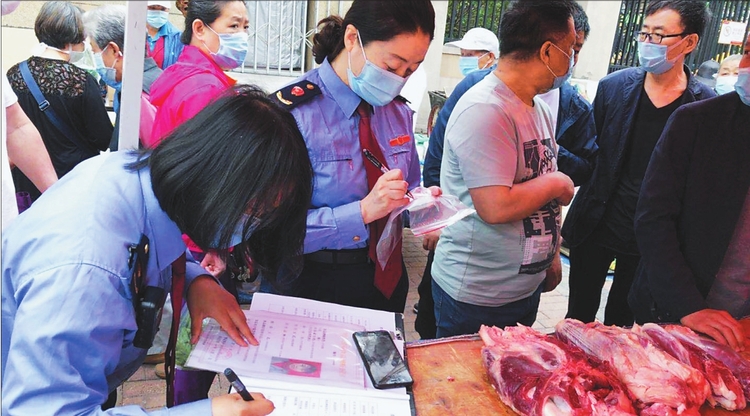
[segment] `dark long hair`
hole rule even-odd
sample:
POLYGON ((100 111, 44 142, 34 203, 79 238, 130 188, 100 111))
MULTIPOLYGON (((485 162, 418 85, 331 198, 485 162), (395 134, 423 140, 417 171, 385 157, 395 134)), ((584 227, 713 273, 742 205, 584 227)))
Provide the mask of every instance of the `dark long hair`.
POLYGON ((196 115, 178 127, 153 150, 144 152, 140 161, 132 165, 130 169, 150 168, 153 190, 162 208, 184 233, 205 250, 214 246, 218 235, 219 247, 227 247, 237 224, 248 216, 243 229, 246 242, 237 248, 253 259, 255 267, 267 277, 273 278, 281 264, 301 252, 306 229, 306 216, 312 195, 313 171, 305 143, 292 115, 272 102, 261 89, 251 86, 242 86, 231 89, 196 115), (257 228, 249 229, 254 221, 257 228))
POLYGON ((193 33, 192 25, 195 20, 200 20, 206 25, 211 25, 221 14, 225 6, 233 1, 243 1, 241 0, 190 0, 185 18, 185 27, 180 39, 182 44, 189 45, 192 39, 193 33))
POLYGON ((357 28, 361 36, 361 40, 364 46, 373 41, 387 41, 401 34, 421 32, 429 35, 431 41, 434 37, 435 19, 435 13, 430 0, 354 0, 344 19, 338 16, 330 16, 321 20, 318 24, 318 31, 313 38, 313 53, 316 63, 321 64, 326 57, 331 62, 344 49, 344 35, 346 27, 350 24, 357 28))

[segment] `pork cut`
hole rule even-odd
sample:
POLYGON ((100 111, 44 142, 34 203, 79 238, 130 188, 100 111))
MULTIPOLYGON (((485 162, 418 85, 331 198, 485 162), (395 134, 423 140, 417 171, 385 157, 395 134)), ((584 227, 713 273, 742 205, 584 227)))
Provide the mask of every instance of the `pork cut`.
POLYGON ((544 335, 526 326, 508 327, 504 330, 494 327, 482 326, 479 333, 485 344, 482 353, 484 365, 501 400, 515 411, 523 415, 634 415, 635 411, 623 385, 612 372, 607 364, 588 357, 579 349, 565 344, 553 337, 544 335))
POLYGON ((712 357, 692 343, 684 342, 669 332, 662 326, 652 323, 648 323, 641 326, 635 325, 632 330, 642 336, 646 336, 661 349, 683 363, 692 367, 701 372, 708 382, 711 388, 711 394, 706 398, 712 407, 720 406, 728 410, 740 410, 746 408, 746 397, 738 380, 724 363, 712 357))
POLYGON ((746 401, 750 399, 750 362, 728 346, 707 338, 700 336, 688 328, 680 325, 666 325, 665 329, 679 339, 685 343, 696 346, 713 358, 723 363, 732 373, 737 379, 742 387, 746 401))
POLYGON ((586 353, 608 363, 627 388, 636 408, 641 415, 699 415, 698 410, 710 393, 710 388, 706 380, 700 372, 680 362, 657 347, 650 341, 629 330, 612 326, 605 326, 597 322, 586 324, 570 318, 556 324, 556 335, 565 342, 580 348, 586 353))

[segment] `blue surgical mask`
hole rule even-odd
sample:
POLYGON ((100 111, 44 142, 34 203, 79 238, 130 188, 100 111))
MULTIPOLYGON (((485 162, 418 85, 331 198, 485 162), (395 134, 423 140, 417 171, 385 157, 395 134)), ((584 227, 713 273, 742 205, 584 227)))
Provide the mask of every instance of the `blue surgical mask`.
POLYGON ((147 10, 147 22, 150 26, 154 28, 159 29, 168 22, 168 17, 169 13, 167 11, 155 10, 147 10))
POLYGON ((741 101, 746 105, 750 106, 750 67, 746 67, 738 69, 738 77, 737 81, 734 86, 735 90, 739 96, 741 101))
POLYGON ((549 91, 559 88, 572 76, 573 68, 575 63, 574 58, 574 54, 569 54, 565 52, 552 42, 551 44, 567 57, 569 58, 569 66, 567 72, 561 76, 557 76, 551 69, 548 64, 545 64, 550 72, 555 76, 552 86, 549 91))
MULTIPOLYGON (((476 56, 463 56, 459 57, 459 68, 463 76, 467 76, 470 73, 480 69, 484 69, 489 65, 487 64, 481 68, 478 67, 480 59, 487 55, 489 53, 486 53, 478 57, 476 56)), ((488 62, 492 62, 491 60, 488 62)))
POLYGON ((718 95, 722 95, 734 91, 734 85, 736 84, 738 77, 733 75, 723 75, 725 76, 720 76, 716 78, 716 82, 714 88, 718 95))
POLYGON ((365 62, 361 73, 356 77, 351 70, 351 58, 349 54, 349 66, 347 70, 348 79, 350 88, 361 98, 373 106, 383 106, 391 102, 400 92, 408 78, 403 78, 396 74, 387 71, 381 68, 367 60, 359 32, 357 34, 365 62))
POLYGON ((472 72, 478 70, 478 62, 479 58, 475 56, 461 56, 459 59, 459 68, 463 76, 466 76, 472 72))
POLYGON ((206 26, 219 37, 220 43, 219 50, 215 53, 209 50, 209 52, 218 66, 225 70, 230 70, 238 67, 243 64, 247 54, 248 48, 248 42, 249 34, 245 31, 234 33, 216 33, 210 26, 206 26))
POLYGON ((668 51, 681 43, 684 39, 684 38, 670 47, 664 45, 647 42, 638 41, 638 53, 640 66, 646 71, 658 75, 666 72, 672 68, 677 60, 682 55, 676 55, 672 60, 667 59, 668 51))
POLYGON ((109 47, 109 43, 107 46, 98 53, 94 53, 94 59, 96 70, 104 82, 109 86, 118 91, 121 91, 122 82, 116 80, 116 71, 114 67, 118 58, 116 58, 114 63, 112 67, 108 67, 104 64, 102 56, 103 52, 109 47))
POLYGON ((251 217, 248 215, 244 214, 242 218, 235 227, 228 247, 221 247, 219 242, 220 238, 218 234, 214 239, 211 248, 222 249, 226 249, 234 247, 247 240, 244 236, 243 231, 245 225, 249 220, 250 222, 247 236, 251 235, 253 231, 257 228, 260 223, 260 219, 256 217, 251 217))

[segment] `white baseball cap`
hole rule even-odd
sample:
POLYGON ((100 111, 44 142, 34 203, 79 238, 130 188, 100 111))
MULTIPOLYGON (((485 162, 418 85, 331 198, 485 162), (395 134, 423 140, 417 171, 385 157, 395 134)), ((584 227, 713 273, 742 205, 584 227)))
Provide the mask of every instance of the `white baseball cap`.
POLYGON ((148 1, 148 6, 161 6, 165 8, 166 9, 170 9, 171 3, 170 1, 155 1, 152 0, 148 1))
POLYGON ((487 29, 479 27, 468 30, 461 40, 446 43, 446 45, 453 46, 463 49, 470 50, 485 50, 493 53, 496 59, 499 55, 499 41, 496 35, 491 31, 487 29))

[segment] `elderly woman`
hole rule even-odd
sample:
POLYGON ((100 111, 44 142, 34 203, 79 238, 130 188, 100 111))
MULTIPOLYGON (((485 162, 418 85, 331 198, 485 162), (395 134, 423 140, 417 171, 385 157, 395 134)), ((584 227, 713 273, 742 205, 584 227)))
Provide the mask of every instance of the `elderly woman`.
MULTIPOLYGON (((193 338, 197 341, 203 317, 212 316, 239 345, 257 344, 236 301, 186 253, 183 232, 202 246, 219 248, 236 245, 268 275, 274 275, 280 263, 296 253, 304 238, 307 205, 312 193, 312 169, 303 140, 292 116, 269 100, 263 91, 247 87, 230 91, 179 127, 154 150, 107 153, 82 164, 2 232, 2 345, 2 415, 100 414, 116 402, 116 388, 141 366, 154 333, 156 315, 138 314, 151 303, 160 308, 168 291, 175 300, 185 295, 193 321, 193 338)), ((155 414, 184 415, 266 415, 274 406, 257 393, 254 401, 245 403, 237 393, 172 408, 155 414)), ((136 405, 103 412, 115 415, 143 415, 147 413, 136 405)))
MULTIPOLYGON (((107 85, 115 89, 115 102, 119 102, 122 86, 125 21, 127 12, 125 6, 119 5, 104 5, 85 13, 83 17, 84 26, 86 35, 89 39, 94 54, 98 72, 107 85)), ((151 105, 149 96, 152 83, 161 75, 162 71, 157 65, 153 58, 147 56, 144 60, 139 135, 142 145, 152 147, 151 133, 156 112, 155 107, 151 105)), ((110 150, 117 150, 120 114, 119 105, 115 107, 116 113, 115 129, 110 146, 110 150)))
MULTIPOLYGON (((84 33, 81 9, 68 2, 50 1, 43 4, 35 22, 35 34, 43 46, 40 54, 13 66, 7 73, 8 79, 21 107, 40 133, 58 177, 62 177, 80 162, 96 155, 107 148, 113 129, 105 109, 96 80, 84 70, 74 65, 83 57, 84 45, 84 33), (38 101, 31 92, 35 85, 45 98, 38 101), (44 99, 49 103, 49 108, 44 112, 39 108, 44 99), (29 72, 25 78, 21 71, 26 66, 29 72), (56 116, 56 122, 49 117, 52 111, 56 116)), ((14 168, 13 176, 16 190, 28 192, 35 201, 41 193, 23 173, 14 168)))

